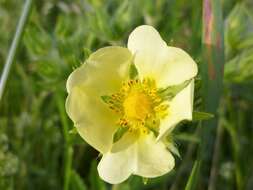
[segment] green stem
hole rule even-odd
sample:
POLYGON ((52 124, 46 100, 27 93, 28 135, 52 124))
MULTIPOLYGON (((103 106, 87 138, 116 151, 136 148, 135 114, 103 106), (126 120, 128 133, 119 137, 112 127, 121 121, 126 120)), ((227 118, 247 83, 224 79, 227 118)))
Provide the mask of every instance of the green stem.
POLYGON ((70 142, 69 132, 68 121, 65 110, 64 104, 64 100, 61 94, 59 94, 61 93, 57 94, 55 98, 56 98, 57 105, 60 116, 61 121, 63 129, 63 134, 65 141, 64 161, 64 190, 68 190, 69 189, 69 185, 71 174, 72 163, 73 149, 70 142))
POLYGON ((10 48, 9 51, 1 77, 0 82, 0 102, 5 88, 5 87, 8 77, 10 70, 12 65, 19 45, 25 28, 25 26, 28 20, 30 12, 31 12, 32 4, 33 0, 26 0, 21 16, 17 26, 16 32, 10 48))
POLYGON ((111 190, 119 190, 119 185, 113 185, 111 190))

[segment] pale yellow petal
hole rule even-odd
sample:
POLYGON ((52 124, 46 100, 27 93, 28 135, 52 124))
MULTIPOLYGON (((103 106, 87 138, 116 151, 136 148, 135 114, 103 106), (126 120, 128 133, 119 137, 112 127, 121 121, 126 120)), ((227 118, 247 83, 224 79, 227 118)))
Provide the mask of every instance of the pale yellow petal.
POLYGON ((175 163, 174 158, 166 147, 161 141, 157 142, 153 134, 151 133, 148 135, 144 135, 139 138, 138 141, 129 146, 121 151, 114 153, 109 152, 104 155, 103 156, 98 166, 98 171, 101 178, 106 181, 112 184, 117 184, 122 182, 126 180, 131 174, 138 175, 144 177, 150 178, 157 177, 163 175, 167 173, 173 169, 175 163))
POLYGON ((161 121, 159 134, 158 139, 160 139, 169 132, 171 132, 177 124, 183 120, 192 120, 193 105, 194 93, 194 80, 192 80, 190 84, 184 89, 174 97, 174 98, 170 103, 168 116, 163 120, 161 121))
POLYGON ((147 25, 143 25, 138 27, 134 30, 132 32, 129 36, 128 43, 128 47, 131 51, 133 53, 137 53, 142 51, 149 52, 153 54, 155 52, 159 52, 159 51, 167 46, 156 29, 151 26, 147 25))
POLYGON ((98 168, 98 172, 100 177, 105 181, 112 184, 116 184, 121 183, 127 179, 132 173, 135 169, 136 165, 136 144, 132 144, 134 145, 130 146, 122 151, 115 153, 108 153, 104 155, 99 163, 98 168))
POLYGON ((81 136, 92 146, 99 151, 103 153, 107 152, 111 148, 113 140, 113 135, 116 129, 116 123, 118 119, 118 116, 110 110, 106 104, 102 101, 101 96, 113 93, 119 89, 123 80, 127 80, 128 76, 129 68, 132 57, 131 53, 126 48, 116 47, 107 47, 99 50, 91 55, 84 65, 74 71, 68 79, 67 84, 68 97, 66 101, 66 109, 69 116, 73 122, 81 136))
POLYGON ((74 87, 71 91, 66 101, 66 109, 69 116, 74 123, 74 125, 82 138, 89 144, 100 152, 105 153, 111 148, 113 140, 113 135, 117 128, 115 124, 118 120, 115 114, 111 113, 106 106, 101 103, 101 99, 95 97, 98 95, 86 91, 80 87, 74 87))
POLYGON ((141 78, 150 77, 155 79, 159 87, 167 87, 168 85, 172 85, 181 83, 184 81, 194 77, 197 73, 197 65, 193 60, 186 52, 179 48, 171 47, 167 46, 158 33, 153 27, 144 25, 136 28, 130 35, 128 42, 128 47, 134 56, 135 54, 134 62, 137 68, 141 78))
POLYGON ((122 138, 115 143, 113 144, 111 152, 113 153, 121 151, 127 148, 131 145, 137 141, 140 135, 140 134, 136 132, 137 133, 133 132, 126 132, 122 137, 122 138))
POLYGON ((137 158, 137 166, 135 171, 134 172, 135 175, 138 175, 143 177, 150 178, 157 177, 165 174, 172 170, 174 168, 175 162, 174 158, 163 143, 160 141, 156 141, 156 139, 153 134, 149 134, 149 135, 142 138, 138 141, 137 158))
POLYGON ((79 85, 92 86, 91 90, 104 93, 113 93, 121 87, 122 81, 128 79, 129 70, 129 66, 132 59, 132 55, 130 51, 126 48, 115 46, 111 46, 102 48, 91 54, 84 64, 80 67, 73 71, 68 78, 66 87, 68 92, 69 93, 73 87, 79 85))

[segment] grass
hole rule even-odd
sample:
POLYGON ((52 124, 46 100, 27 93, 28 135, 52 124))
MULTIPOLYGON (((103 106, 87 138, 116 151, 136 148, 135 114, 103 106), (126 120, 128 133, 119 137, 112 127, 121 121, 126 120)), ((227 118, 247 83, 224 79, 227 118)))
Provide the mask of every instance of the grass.
MULTIPOLYGON (((181 47, 187 51, 194 58, 201 68, 207 64, 207 52, 203 52, 202 37, 202 28, 207 23, 201 24, 202 4, 200 0, 194 0, 190 2, 185 0, 161 0, 153 1, 139 0, 135 1, 129 0, 64 0, 44 0, 35 2, 18 49, 0 105, 0 189, 6 190, 17 189, 46 189, 105 190, 109 189, 120 190, 173 190, 190 189, 194 177, 197 182, 193 189, 218 189, 227 190, 236 189, 241 190, 253 188, 253 148, 252 144, 253 134, 253 89, 253 5, 250 0, 223 0, 219 12, 213 11, 216 17, 223 12, 224 26, 219 19, 214 29, 224 27, 225 57, 224 73, 223 80, 220 76, 218 83, 223 82, 223 90, 221 96, 214 97, 211 93, 215 93, 209 85, 217 87, 216 80, 213 85, 207 82, 206 74, 200 73, 196 82, 194 109, 200 111, 206 110, 216 115, 218 125, 217 129, 204 122, 183 123, 173 131, 182 159, 176 159, 176 169, 164 176, 150 180, 144 185, 141 178, 133 176, 124 183, 113 187, 99 179, 96 169, 98 158, 98 153, 83 141, 74 131, 68 132, 74 127, 64 111, 64 103, 66 95, 65 84, 69 73, 83 62, 92 51, 107 45, 121 45, 125 46, 128 35, 135 27, 141 24, 150 24, 156 27, 169 45, 181 47), (213 106, 219 100, 221 104, 218 110, 214 107, 211 111, 206 108, 206 102, 213 106), (210 149, 200 148, 203 143, 209 145, 210 149), (198 167, 201 175, 194 175, 198 167), (201 157, 197 156, 200 149, 201 157), (202 159, 200 167, 197 165, 202 159), (214 150, 214 157, 211 150, 214 150), (207 133, 211 130, 212 134, 207 133)), ((24 1, 6 0, 0 0, 0 70, 1 74, 20 17, 24 1)), ((217 57, 211 60, 216 65, 224 59, 217 57)), ((217 47, 212 47, 212 52, 221 53, 217 47)))

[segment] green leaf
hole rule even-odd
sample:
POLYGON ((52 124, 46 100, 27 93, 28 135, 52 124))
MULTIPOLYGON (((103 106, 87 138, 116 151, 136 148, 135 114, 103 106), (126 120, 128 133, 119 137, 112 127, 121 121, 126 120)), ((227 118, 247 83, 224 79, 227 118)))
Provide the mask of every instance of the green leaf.
POLYGON ((170 100, 172 99, 180 92, 185 88, 189 85, 188 84, 192 81, 192 79, 184 81, 180 84, 166 87, 166 88, 161 89, 160 88, 158 92, 160 96, 161 97, 165 100, 170 100))
POLYGON ((36 24, 32 22, 32 23, 29 24, 29 27, 27 27, 24 37, 24 42, 26 47, 29 52, 29 54, 35 57, 39 56, 38 55, 42 56, 43 55, 48 55, 51 50, 52 52, 52 43, 50 35, 46 32, 40 24, 41 23, 36 23, 36 24))
POLYGON ((135 65, 133 63, 130 65, 129 74, 130 79, 134 79, 137 78, 138 74, 138 71, 135 65))
POLYGON ((214 115, 210 113, 205 112, 201 112, 195 111, 193 113, 193 121, 197 121, 208 120, 214 118, 214 115))
POLYGON ((113 142, 117 142, 121 137, 122 139, 122 136, 126 133, 129 128, 127 127, 123 127, 121 125, 115 133, 113 137, 113 142))

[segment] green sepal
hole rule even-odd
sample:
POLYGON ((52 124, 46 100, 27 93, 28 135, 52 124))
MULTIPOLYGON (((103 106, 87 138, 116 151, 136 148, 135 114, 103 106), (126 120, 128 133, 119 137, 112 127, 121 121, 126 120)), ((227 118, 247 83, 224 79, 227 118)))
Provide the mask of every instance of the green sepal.
POLYGON ((178 150, 176 143, 174 142, 175 136, 174 138, 174 133, 173 135, 172 133, 168 135, 164 140, 165 141, 163 141, 169 151, 181 159, 181 156, 178 150))
POLYGON ((193 80, 191 79, 189 80, 187 80, 177 85, 167 86, 169 87, 163 88, 158 90, 158 92, 160 96, 163 100, 171 100, 180 92, 185 88, 189 85, 188 84, 193 80))
POLYGON ((208 120, 214 118, 214 115, 210 113, 205 112, 193 111, 193 119, 191 120, 196 121, 208 120))
POLYGON ((125 127, 120 126, 114 134, 113 139, 113 141, 114 143, 121 139, 126 132, 128 131, 129 127, 125 126, 125 127))
POLYGON ((158 132, 155 127, 152 127, 146 124, 145 127, 149 129, 155 136, 156 138, 159 134, 159 130, 158 132))
POLYGON ((67 132, 70 134, 77 134, 78 133, 76 127, 74 127, 67 132))
POLYGON ((129 78, 132 79, 136 79, 138 76, 138 71, 134 63, 131 63, 129 70, 129 78))
POLYGON ((178 150, 178 149, 174 143, 170 143, 167 145, 167 149, 168 148, 170 152, 177 156, 177 157, 181 159, 181 156, 178 150))
POLYGON ((103 102, 107 103, 111 100, 111 96, 106 95, 102 95, 104 96, 101 96, 101 98, 103 101, 103 102))

